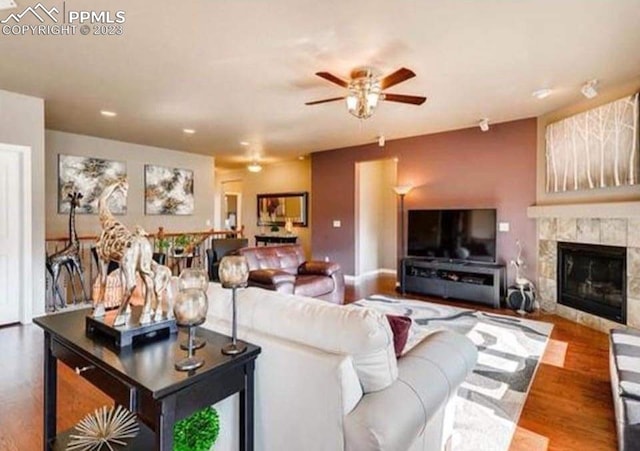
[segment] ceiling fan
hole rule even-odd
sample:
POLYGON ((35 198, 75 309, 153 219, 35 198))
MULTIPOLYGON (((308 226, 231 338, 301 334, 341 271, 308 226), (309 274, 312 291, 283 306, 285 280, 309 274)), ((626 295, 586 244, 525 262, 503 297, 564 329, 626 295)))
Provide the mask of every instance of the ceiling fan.
POLYGON ((348 95, 309 102, 305 105, 313 105, 346 99, 347 110, 353 115, 361 119, 370 118, 380 100, 418 105, 425 103, 426 97, 408 95, 385 93, 384 90, 414 77, 416 73, 406 68, 402 68, 384 77, 380 76, 379 72, 370 67, 356 68, 351 72, 349 81, 344 80, 328 72, 319 72, 315 75, 349 90, 348 95))

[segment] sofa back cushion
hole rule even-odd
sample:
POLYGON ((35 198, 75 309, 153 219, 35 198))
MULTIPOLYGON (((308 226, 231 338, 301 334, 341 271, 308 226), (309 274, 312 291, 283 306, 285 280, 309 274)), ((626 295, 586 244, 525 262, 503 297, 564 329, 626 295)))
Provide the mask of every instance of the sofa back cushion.
MULTIPOLYGON (((386 317, 377 311, 356 306, 342 306, 315 299, 292 295, 286 295, 253 287, 237 291, 238 324, 273 336, 320 349, 326 352, 351 356, 357 374, 364 393, 381 390, 394 383, 398 373, 392 332, 386 317)), ((231 321, 230 290, 223 289, 219 284, 210 283, 208 293, 210 305, 209 315, 227 321, 231 321)))
POLYGON ((279 245, 277 246, 268 246, 245 248, 239 250, 239 254, 244 255, 247 259, 251 271, 259 269, 279 269, 287 272, 291 274, 297 274, 298 268, 305 260, 304 253, 300 245, 279 245))

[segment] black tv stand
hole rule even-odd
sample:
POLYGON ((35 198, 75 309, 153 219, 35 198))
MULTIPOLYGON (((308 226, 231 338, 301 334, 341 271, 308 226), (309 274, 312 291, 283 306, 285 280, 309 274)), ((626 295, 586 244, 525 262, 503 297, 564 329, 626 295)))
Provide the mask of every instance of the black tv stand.
POLYGON ((438 296, 444 298, 452 298, 485 304, 496 308, 500 307, 500 302, 506 293, 506 268, 503 264, 421 258, 410 257, 402 259, 400 281, 402 294, 409 292, 420 294, 438 296))

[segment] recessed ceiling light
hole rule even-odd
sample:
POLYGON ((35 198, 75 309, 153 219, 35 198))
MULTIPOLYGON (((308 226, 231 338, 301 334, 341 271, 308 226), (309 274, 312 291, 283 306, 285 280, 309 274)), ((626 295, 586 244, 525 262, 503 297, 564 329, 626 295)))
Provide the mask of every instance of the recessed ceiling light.
POLYGON ((240 145, 243 146, 249 146, 250 143, 247 141, 240 141, 240 145))
POLYGON ((305 156, 303 155, 301 155, 299 156, 298 157, 299 160, 304 160, 305 158, 305 156))
POLYGON ((101 114, 102 115, 106 117, 116 117, 117 115, 117 113, 112 111, 105 110, 101 110, 100 112, 101 114))
POLYGON ((261 171, 262 170, 262 166, 256 161, 253 161, 252 163, 247 166, 247 168, 250 172, 257 173, 261 171))
POLYGON ((196 133, 197 132, 193 129, 190 129, 187 128, 183 129, 183 131, 185 134, 189 134, 191 135, 196 133))
POLYGON ((552 91, 551 89, 547 88, 541 88, 543 89, 539 89, 532 92, 532 96, 538 99, 543 99, 551 95, 552 91))

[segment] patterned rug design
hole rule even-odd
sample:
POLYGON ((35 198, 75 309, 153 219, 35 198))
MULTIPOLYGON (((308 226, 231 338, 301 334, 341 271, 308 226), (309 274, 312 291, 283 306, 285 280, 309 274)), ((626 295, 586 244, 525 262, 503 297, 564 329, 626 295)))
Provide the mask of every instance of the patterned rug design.
POLYGON ((436 330, 449 329, 465 335, 474 342, 479 352, 479 359, 475 369, 459 389, 453 440, 453 451, 504 451, 508 449, 535 373, 547 344, 553 325, 548 323, 431 303, 423 301, 393 298, 381 295, 374 295, 355 302, 359 306, 373 308, 385 313, 412 317, 413 323, 405 352, 419 342, 423 337, 436 330))

